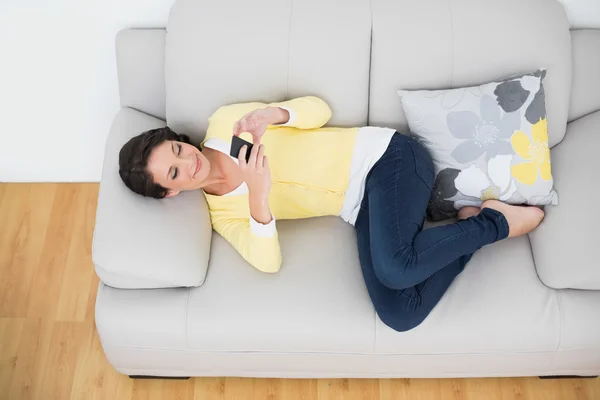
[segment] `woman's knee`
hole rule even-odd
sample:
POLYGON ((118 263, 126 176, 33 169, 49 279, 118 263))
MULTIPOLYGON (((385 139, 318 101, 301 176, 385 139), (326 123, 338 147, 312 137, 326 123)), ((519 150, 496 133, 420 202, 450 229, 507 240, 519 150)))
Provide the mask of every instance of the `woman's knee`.
POLYGON ((430 312, 425 313, 415 312, 417 313, 391 312, 378 312, 379 317, 383 323, 392 329, 398 332, 405 332, 413 329, 420 325, 425 319, 430 312))
POLYGON ((375 273, 379 281, 384 285, 389 288, 398 290, 402 289, 406 289, 415 285, 416 283, 413 277, 415 258, 411 255, 412 251, 408 247, 393 255, 379 254, 377 255, 373 254, 373 261, 375 273))

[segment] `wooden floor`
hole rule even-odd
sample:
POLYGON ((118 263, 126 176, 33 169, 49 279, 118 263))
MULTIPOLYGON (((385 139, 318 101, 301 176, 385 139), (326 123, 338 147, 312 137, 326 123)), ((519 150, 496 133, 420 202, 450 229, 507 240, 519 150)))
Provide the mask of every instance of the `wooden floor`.
POLYGON ((252 379, 192 379, 188 381, 132 380, 117 373, 108 363, 103 353, 94 325, 94 304, 98 280, 91 263, 91 246, 98 188, 98 184, 0 184, 0 399, 60 399, 168 399, 406 399, 538 399, 543 400, 600 399, 600 379, 544 380, 533 378, 505 379, 387 380, 306 380, 252 379))

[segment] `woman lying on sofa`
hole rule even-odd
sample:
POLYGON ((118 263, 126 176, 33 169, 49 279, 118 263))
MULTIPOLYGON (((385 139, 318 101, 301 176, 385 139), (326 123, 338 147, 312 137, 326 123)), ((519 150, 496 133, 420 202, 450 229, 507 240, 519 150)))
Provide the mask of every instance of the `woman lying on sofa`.
POLYGON ((453 224, 422 230, 427 207, 434 181, 434 168, 428 152, 414 139, 390 129, 373 127, 343 128, 324 127, 331 117, 330 107, 323 101, 313 96, 275 104, 249 103, 223 106, 210 118, 206 137, 201 150, 190 144, 187 137, 175 133, 167 127, 144 132, 124 145, 120 153, 120 175, 125 184, 136 193, 160 199, 177 195, 181 191, 202 189, 208 202, 213 228, 228 241, 251 265, 264 272, 277 272, 282 262, 275 220, 337 215, 356 227, 360 261, 368 292, 382 321, 395 330, 404 331, 414 328, 425 319, 475 252, 484 246, 506 238, 528 234, 542 221, 544 214, 539 208, 508 205, 494 200, 485 201, 481 207, 464 207, 458 213, 459 220, 453 224), (242 135, 254 143, 248 161, 243 147, 237 159, 229 155, 232 137, 242 135))

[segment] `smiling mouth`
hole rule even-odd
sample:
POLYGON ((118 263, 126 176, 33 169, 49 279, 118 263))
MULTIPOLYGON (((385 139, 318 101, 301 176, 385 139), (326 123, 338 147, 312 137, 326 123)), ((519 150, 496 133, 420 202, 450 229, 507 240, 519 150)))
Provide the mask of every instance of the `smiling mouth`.
POLYGON ((196 155, 196 166, 195 170, 194 175, 200 170, 201 164, 199 159, 196 155))

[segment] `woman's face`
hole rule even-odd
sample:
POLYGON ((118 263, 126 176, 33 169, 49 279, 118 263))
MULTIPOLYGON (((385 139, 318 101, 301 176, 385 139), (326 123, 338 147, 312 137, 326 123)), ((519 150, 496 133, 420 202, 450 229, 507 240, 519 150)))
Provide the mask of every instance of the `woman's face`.
POLYGON ((166 141, 155 147, 151 154, 148 161, 148 171, 154 177, 154 182, 170 190, 166 197, 172 197, 182 191, 199 189, 203 187, 203 183, 207 178, 211 168, 210 163, 200 150, 189 144, 176 141, 166 141))

